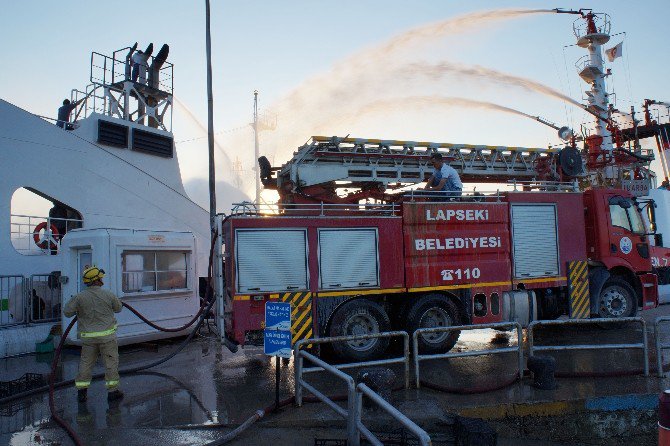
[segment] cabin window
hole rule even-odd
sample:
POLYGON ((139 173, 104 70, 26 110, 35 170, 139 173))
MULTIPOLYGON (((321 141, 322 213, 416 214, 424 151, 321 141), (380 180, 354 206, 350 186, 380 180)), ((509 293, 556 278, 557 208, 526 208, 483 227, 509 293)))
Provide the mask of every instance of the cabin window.
POLYGON ((617 204, 609 204, 611 221, 613 226, 620 227, 637 234, 645 234, 645 229, 641 217, 636 209, 632 206, 625 208, 617 204))
POLYGON ((122 256, 122 289, 124 293, 138 293, 182 289, 187 289, 188 253, 183 251, 123 251, 122 256))
POLYGON ((81 214, 73 208, 56 199, 33 188, 25 187, 15 190, 11 200, 10 223, 10 236, 13 247, 21 254, 28 255, 57 255, 63 236, 70 230, 82 227, 83 223, 81 214))

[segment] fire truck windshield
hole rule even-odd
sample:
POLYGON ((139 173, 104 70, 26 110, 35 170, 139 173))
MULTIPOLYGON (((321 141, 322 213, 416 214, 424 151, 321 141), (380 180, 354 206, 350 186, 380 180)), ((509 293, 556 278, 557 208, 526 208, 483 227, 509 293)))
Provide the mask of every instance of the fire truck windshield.
POLYGON ((611 222, 613 226, 620 227, 637 234, 645 234, 645 228, 641 217, 637 209, 633 206, 625 208, 617 204, 610 204, 610 210, 611 222))

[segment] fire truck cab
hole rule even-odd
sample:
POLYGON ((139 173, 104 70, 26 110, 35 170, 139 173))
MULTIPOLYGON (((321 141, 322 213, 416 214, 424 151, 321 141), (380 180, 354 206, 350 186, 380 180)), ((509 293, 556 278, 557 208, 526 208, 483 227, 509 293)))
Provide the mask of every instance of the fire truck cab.
MULTIPOLYGON (((550 319, 565 315, 574 318, 635 316, 639 310, 657 306, 657 277, 652 272, 648 235, 633 197, 624 190, 596 189, 586 191, 525 191, 466 196, 449 202, 406 195, 400 204, 304 207, 292 204, 274 215, 242 213, 228 217, 223 224, 225 292, 225 337, 237 345, 262 343, 265 301, 278 300, 292 303, 292 342, 311 338, 375 333, 392 330, 412 331, 421 328, 518 320, 523 326, 536 319, 550 319)), ((333 344, 335 354, 346 360, 364 360, 382 355, 389 345, 387 337, 333 344)), ((457 342, 458 332, 430 334, 420 338, 420 349, 425 352, 445 352, 457 342)))

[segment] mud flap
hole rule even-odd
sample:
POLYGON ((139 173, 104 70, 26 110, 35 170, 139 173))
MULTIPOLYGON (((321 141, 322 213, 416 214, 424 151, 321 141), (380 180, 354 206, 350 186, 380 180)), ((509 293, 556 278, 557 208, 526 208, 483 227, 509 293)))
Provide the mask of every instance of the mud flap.
POLYGON ((642 309, 644 310, 656 308, 658 305, 658 277, 654 274, 643 274, 639 276, 642 287, 642 309))
POLYGON ((610 276, 608 269, 598 267, 590 270, 588 275, 589 283, 589 292, 590 296, 592 296, 590 305, 591 307, 591 314, 598 314, 598 298, 600 295, 603 286, 610 276))
POLYGON ((569 315, 571 319, 584 319, 589 318, 591 312, 589 283, 588 266, 587 261, 570 261, 568 265, 569 304, 570 308, 569 315))

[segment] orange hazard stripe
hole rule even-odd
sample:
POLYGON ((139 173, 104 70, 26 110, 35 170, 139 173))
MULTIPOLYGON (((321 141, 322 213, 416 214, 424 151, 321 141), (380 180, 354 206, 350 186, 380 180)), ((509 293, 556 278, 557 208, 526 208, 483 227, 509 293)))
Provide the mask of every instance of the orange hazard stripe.
POLYGON ((329 296, 343 296, 362 295, 379 294, 383 294, 402 293, 408 290, 405 288, 394 288, 390 289, 380 289, 358 290, 354 289, 346 291, 319 292, 318 291, 318 296, 322 297, 329 296))
POLYGON ((435 290, 462 289, 475 287, 480 288, 499 286, 509 286, 512 284, 506 280, 502 282, 481 282, 469 284, 464 284, 441 286, 409 288, 408 289, 409 292, 436 291, 435 290))

